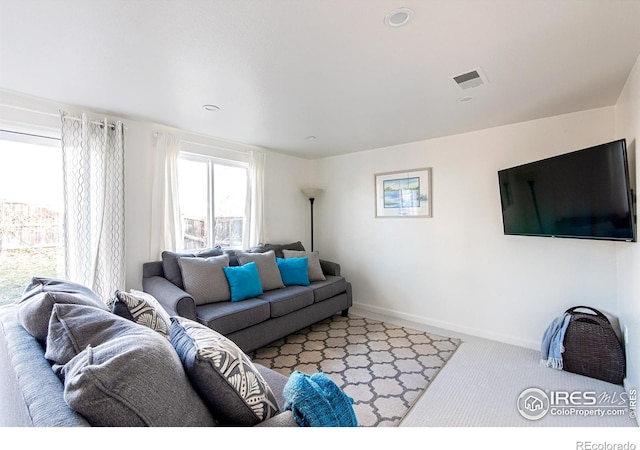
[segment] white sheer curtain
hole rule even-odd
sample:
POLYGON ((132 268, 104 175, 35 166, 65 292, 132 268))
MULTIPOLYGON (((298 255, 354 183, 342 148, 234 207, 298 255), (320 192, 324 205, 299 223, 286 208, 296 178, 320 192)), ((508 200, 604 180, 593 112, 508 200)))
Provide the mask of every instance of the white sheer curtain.
POLYGON ((177 165, 180 148, 180 139, 174 135, 158 132, 155 136, 154 168, 152 187, 150 250, 150 258, 159 259, 163 250, 176 251, 181 249, 182 231, 182 226, 179 206, 177 165))
POLYGON ((115 290, 124 288, 125 272, 124 225, 124 134, 122 122, 109 123, 106 118, 99 120, 90 120, 85 113, 80 117, 72 117, 61 111, 64 200, 65 274, 67 279, 83 284, 92 289, 105 300, 113 295, 115 290))
POLYGON ((264 183, 265 153, 256 150, 250 152, 249 163, 249 174, 248 179, 249 185, 247 203, 247 208, 248 226, 245 226, 244 239, 244 246, 248 248, 259 244, 264 243, 263 228, 264 216, 263 218, 264 198, 264 183))

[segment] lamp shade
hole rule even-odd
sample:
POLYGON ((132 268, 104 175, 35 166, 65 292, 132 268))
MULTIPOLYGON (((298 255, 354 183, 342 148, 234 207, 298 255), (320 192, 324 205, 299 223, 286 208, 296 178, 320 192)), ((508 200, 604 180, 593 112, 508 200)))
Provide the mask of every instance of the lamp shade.
POLYGON ((323 189, 317 188, 305 188, 301 189, 301 191, 306 197, 310 199, 314 199, 320 195, 323 191, 323 189))

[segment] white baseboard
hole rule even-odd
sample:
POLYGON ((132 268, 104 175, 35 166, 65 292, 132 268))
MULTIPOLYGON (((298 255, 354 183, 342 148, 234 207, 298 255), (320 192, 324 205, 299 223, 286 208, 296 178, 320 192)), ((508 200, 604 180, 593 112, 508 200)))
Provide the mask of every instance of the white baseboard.
POLYGON ((536 350, 540 350, 540 342, 531 341, 497 333, 487 332, 488 331, 469 327, 465 327, 454 323, 432 319, 418 315, 408 314, 393 310, 360 303, 354 301, 353 307, 358 309, 376 314, 399 319, 423 325, 466 335, 473 337, 491 340, 536 350))

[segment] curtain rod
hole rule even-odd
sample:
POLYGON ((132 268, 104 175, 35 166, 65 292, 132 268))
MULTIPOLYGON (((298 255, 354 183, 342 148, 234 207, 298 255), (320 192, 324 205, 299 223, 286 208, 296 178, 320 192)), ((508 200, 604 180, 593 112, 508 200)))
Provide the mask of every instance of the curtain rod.
MULTIPOLYGON (((58 114, 49 112, 37 110, 32 108, 23 107, 15 105, 4 103, 0 103, 0 107, 1 106, 24 111, 52 117, 57 117, 59 118, 62 113, 68 119, 80 121, 82 119, 77 117, 69 115, 60 109, 58 114)), ((98 125, 100 124, 104 125, 104 122, 100 121, 89 121, 89 123, 98 125)), ((108 123, 108 127, 115 128, 115 124, 111 123, 108 123)))
MULTIPOLYGON (((89 119, 88 123, 96 125, 106 126, 111 129, 115 131, 116 125, 115 123, 109 123, 108 121, 90 120, 89 119)), ((61 111, 62 117, 63 119, 67 119, 77 121, 82 121, 81 117, 72 116, 65 113, 61 111)))
MULTIPOLYGON (((243 150, 228 148, 223 146, 223 144, 215 144, 199 142, 186 139, 183 139, 178 136, 180 141, 186 144, 195 145, 216 149, 229 152, 242 154, 243 155, 247 155, 253 150, 249 149, 243 150)), ((153 136, 157 139, 160 134, 174 134, 171 133, 154 132, 153 136)))

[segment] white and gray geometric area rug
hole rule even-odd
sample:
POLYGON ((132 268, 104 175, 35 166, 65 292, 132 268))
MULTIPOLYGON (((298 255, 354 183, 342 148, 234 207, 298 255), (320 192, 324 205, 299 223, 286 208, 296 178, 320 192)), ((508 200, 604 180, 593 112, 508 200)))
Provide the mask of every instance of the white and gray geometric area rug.
POLYGON ((251 353, 251 359, 288 377, 295 369, 308 374, 323 372, 354 399, 354 407, 359 427, 397 426, 404 416, 458 347, 460 340, 428 334, 424 332, 360 317, 351 316, 346 318, 337 315, 313 325, 251 353))

